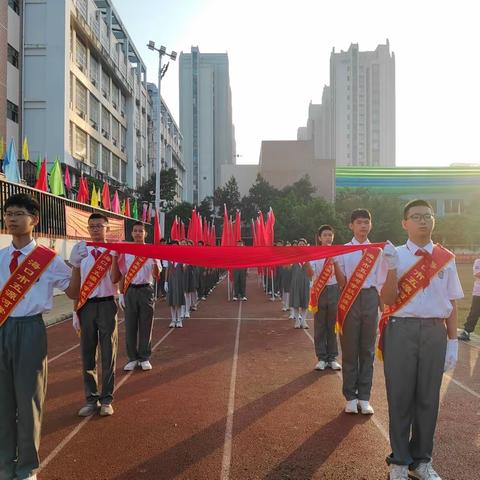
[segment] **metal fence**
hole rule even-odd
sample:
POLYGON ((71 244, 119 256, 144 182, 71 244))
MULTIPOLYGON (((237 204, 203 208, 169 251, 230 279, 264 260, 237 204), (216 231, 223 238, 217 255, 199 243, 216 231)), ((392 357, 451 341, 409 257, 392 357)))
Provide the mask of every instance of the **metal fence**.
MULTIPOLYGON (((114 218, 124 220, 124 234, 127 241, 131 240, 130 235, 133 223, 137 221, 136 219, 94 207, 68 199, 37 190, 28 186, 12 183, 0 178, 0 204, 2 207, 0 210, 0 227, 2 233, 6 233, 4 219, 3 205, 9 196, 19 193, 26 193, 31 195, 36 198, 40 205, 40 220, 38 225, 35 230, 36 236, 44 236, 50 238, 68 238, 66 226, 68 220, 65 214, 65 206, 70 206, 74 208, 90 212, 101 212, 110 218, 114 218)), ((149 223, 145 224, 148 234, 148 240, 152 242, 153 236, 153 226, 149 223)))

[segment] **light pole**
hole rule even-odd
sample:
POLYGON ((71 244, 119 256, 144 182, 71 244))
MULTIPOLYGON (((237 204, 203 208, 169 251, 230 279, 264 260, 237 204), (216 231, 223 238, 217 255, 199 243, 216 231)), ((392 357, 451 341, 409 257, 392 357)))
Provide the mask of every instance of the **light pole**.
MULTIPOLYGON (((156 212, 159 212, 160 202, 160 178, 162 154, 162 131, 161 122, 162 118, 161 103, 161 81, 168 68, 168 63, 162 68, 162 59, 163 55, 168 56, 171 60, 176 61, 177 54, 174 50, 170 53, 166 53, 166 47, 162 46, 159 49, 155 47, 155 42, 150 40, 147 45, 148 48, 153 51, 157 51, 159 56, 158 81, 158 97, 157 101, 158 113, 158 125, 157 129, 158 141, 157 151, 158 159, 155 166, 156 183, 155 188, 155 206, 156 212)), ((160 216, 161 229, 164 230, 164 217, 161 213, 160 216)))

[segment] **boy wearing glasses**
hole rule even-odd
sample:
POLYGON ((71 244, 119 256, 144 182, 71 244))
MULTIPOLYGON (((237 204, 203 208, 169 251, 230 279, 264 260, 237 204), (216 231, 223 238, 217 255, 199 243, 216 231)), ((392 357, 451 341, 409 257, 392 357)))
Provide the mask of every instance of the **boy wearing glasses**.
POLYGON ((453 254, 438 244, 434 245, 431 238, 435 222, 431 205, 426 200, 414 200, 405 205, 402 226, 409 236, 406 244, 396 248, 390 243, 384 247, 384 256, 389 270, 381 295, 385 308, 380 324, 381 337, 379 344, 383 354, 387 396, 389 411, 391 453, 387 460, 390 465, 390 480, 407 480, 409 471, 413 477, 422 480, 441 480, 432 466, 433 439, 437 420, 440 388, 444 371, 455 367, 458 351, 456 300, 464 296, 457 272, 453 254))
MULTIPOLYGON (((109 416, 113 414, 112 406, 115 376, 115 370, 118 342, 117 317, 117 305, 114 299, 118 292, 117 284, 122 277, 118 266, 118 254, 113 251, 108 251, 104 248, 87 247, 85 242, 80 242, 74 248, 70 257, 70 263, 75 267, 79 267, 81 275, 81 286, 73 317, 73 326, 80 334, 81 351, 83 368, 83 377, 86 400, 86 404, 79 410, 78 415, 84 417, 95 414, 98 410, 100 402, 100 416, 109 416), (102 366, 102 388, 99 394, 97 378, 97 347, 98 343, 100 347, 102 366)), ((92 242, 106 242, 106 237, 108 230, 108 218, 100 213, 94 213, 89 216, 88 227, 92 242)))
POLYGON ((40 208, 38 202, 31 196, 23 193, 10 196, 3 205, 4 223, 12 239, 11 245, 0 250, 0 475, 1 479, 35 480, 39 462, 38 455, 43 411, 47 382, 47 336, 42 314, 52 309, 54 287, 62 290, 73 300, 78 294, 80 279, 78 267, 71 270, 55 252, 36 243, 33 237, 33 230, 39 222, 40 208))

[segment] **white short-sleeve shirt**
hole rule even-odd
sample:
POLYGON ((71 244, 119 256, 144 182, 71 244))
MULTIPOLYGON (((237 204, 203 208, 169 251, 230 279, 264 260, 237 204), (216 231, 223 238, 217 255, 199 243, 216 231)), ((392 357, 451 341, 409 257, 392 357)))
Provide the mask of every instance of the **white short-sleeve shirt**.
MULTIPOLYGON (((320 259, 318 260, 314 260, 310 262, 311 268, 312 266, 313 271, 312 286, 315 281, 316 281, 318 277, 321 273, 323 269, 325 263, 325 259, 320 259)), ((327 280, 327 285, 335 285, 337 284, 337 280, 334 271, 333 267, 332 269, 332 273, 328 281, 327 280)))
MULTIPOLYGON (((380 254, 375 264, 364 283, 362 288, 368 288, 375 287, 379 293, 386 279, 388 271, 387 265, 380 254)), ((351 253, 345 254, 338 257, 338 264, 348 281, 349 281, 354 271, 361 259, 363 254, 362 249, 351 253)), ((351 242, 346 243, 346 245, 361 245, 354 237, 351 242)), ((367 239, 363 244, 368 244, 371 242, 367 239)))
MULTIPOLYGON (((111 277, 111 272, 107 272, 96 288, 92 291, 88 298, 101 297, 105 297, 114 296, 118 294, 118 286, 112 282, 111 277)), ((95 262, 95 258, 91 252, 96 248, 91 246, 87 247, 89 253, 88 256, 82 259, 80 267, 81 279, 82 284, 93 266, 95 262)), ((97 250, 102 253, 107 249, 100 247, 97 250)))
MULTIPOLYGON (((71 270, 60 256, 55 256, 50 264, 11 313, 11 317, 31 316, 45 313, 51 310, 53 306, 53 293, 55 287, 63 291, 67 289, 69 285, 71 276, 71 270)), ((4 286, 10 277, 10 272, 9 267, 15 247, 11 245, 0 250, 0 290, 4 286)), ((21 254, 17 259, 19 266, 36 246, 35 239, 20 250, 21 254)))
MULTIPOLYGON (((475 277, 472 294, 474 296, 480 296, 480 279, 475 277)), ((473 274, 476 275, 480 273, 480 259, 476 259, 474 262, 473 267, 473 274)))
MULTIPOLYGON (((132 284, 136 285, 149 284, 153 284, 153 269, 156 264, 160 271, 161 271, 160 261, 155 259, 148 258, 142 267, 137 273, 133 279, 132 284)), ((125 262, 119 262, 120 270, 123 276, 125 275, 134 261, 136 257, 135 255, 125 254, 125 262)))
MULTIPOLYGON (((450 300, 460 299, 464 296, 461 284, 458 275, 454 258, 430 281, 429 286, 417 293, 415 297, 406 305, 395 313, 395 317, 440 318, 448 318, 453 310, 450 300)), ((397 270, 398 279, 415 264, 420 259, 415 254, 420 248, 408 239, 407 244, 397 247, 399 262, 397 270)), ((431 254, 433 251, 433 242, 431 242, 422 249, 431 254)))

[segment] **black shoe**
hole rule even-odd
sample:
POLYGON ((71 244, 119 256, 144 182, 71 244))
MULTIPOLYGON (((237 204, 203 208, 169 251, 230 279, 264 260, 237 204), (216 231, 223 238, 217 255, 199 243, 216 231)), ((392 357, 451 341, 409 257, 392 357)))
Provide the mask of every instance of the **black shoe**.
POLYGON ((457 336, 458 340, 465 341, 470 341, 470 333, 464 330, 457 336))

